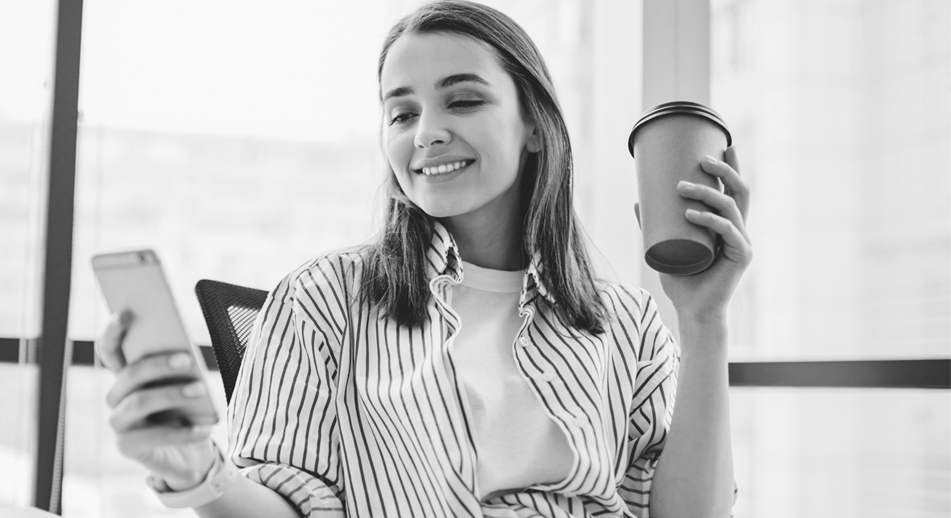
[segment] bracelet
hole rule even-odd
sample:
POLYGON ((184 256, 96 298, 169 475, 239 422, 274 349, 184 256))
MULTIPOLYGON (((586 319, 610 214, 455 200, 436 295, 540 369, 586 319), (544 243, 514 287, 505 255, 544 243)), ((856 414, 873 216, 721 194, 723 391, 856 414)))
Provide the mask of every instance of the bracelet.
POLYGON ((172 491, 162 479, 152 474, 147 477, 147 482, 165 506, 171 508, 194 508, 203 506, 220 498, 231 484, 236 481, 239 472, 232 463, 225 460, 218 447, 213 445, 216 454, 211 468, 203 481, 197 487, 184 491, 172 491))

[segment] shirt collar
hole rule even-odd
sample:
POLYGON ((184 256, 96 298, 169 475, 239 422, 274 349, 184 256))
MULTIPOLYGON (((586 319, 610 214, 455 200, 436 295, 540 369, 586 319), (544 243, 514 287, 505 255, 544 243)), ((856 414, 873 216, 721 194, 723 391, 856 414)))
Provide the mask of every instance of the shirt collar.
MULTIPOLYGON (((448 275, 455 283, 462 282, 463 270, 462 260, 458 250, 458 246, 449 231, 438 221, 433 221, 433 233, 427 256, 429 267, 429 279, 442 275, 448 275)), ((533 256, 523 280, 523 285, 519 305, 522 306, 530 300, 535 292, 552 304, 556 302, 544 282, 542 274, 544 270, 540 254, 536 251, 533 256)))

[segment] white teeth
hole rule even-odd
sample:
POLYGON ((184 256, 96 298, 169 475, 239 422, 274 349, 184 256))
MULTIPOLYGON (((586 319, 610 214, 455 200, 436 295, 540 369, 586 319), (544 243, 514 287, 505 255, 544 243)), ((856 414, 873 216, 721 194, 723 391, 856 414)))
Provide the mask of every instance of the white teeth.
POLYGON ((444 164, 437 167, 426 167, 422 168, 422 173, 427 176, 437 174, 443 174, 457 170, 465 166, 467 162, 463 161, 448 164, 444 164))

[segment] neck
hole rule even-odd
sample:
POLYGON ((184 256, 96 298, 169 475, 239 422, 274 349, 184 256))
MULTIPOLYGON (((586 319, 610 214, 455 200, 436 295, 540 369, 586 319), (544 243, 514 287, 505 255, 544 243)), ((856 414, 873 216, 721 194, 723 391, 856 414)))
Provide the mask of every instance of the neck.
POLYGON ((498 270, 513 271, 525 268, 526 259, 522 253, 522 223, 520 213, 517 206, 512 206, 512 210, 499 212, 484 210, 474 213, 441 219, 440 221, 452 235, 459 249, 459 253, 465 261, 480 267, 498 270))

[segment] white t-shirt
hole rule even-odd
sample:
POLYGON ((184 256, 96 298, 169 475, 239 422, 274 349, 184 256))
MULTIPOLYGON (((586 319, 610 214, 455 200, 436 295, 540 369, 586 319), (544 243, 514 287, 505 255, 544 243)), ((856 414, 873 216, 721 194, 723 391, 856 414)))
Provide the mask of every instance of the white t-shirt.
POLYGON ((452 289, 451 305, 463 324, 453 339, 452 352, 457 375, 465 394, 470 413, 478 457, 477 476, 479 497, 486 501, 499 495, 517 491, 536 484, 561 482, 569 476, 573 458, 565 433, 547 413, 527 382, 518 371, 513 349, 522 321, 518 314, 518 302, 525 271, 504 271, 487 269, 463 262, 463 282, 452 289))

